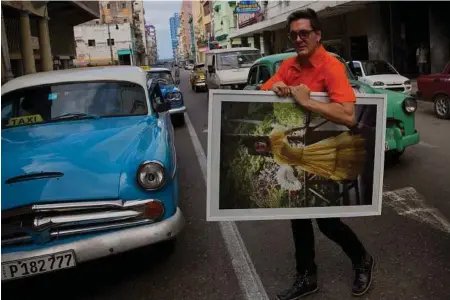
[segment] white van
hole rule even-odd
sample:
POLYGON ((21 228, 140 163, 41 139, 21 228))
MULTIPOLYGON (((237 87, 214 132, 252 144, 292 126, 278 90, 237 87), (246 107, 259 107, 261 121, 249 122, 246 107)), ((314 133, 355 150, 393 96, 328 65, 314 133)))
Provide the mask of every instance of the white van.
POLYGON ((246 85, 249 70, 252 65, 257 59, 261 58, 261 54, 260 49, 248 47, 242 47, 238 48, 217 49, 206 52, 206 83, 208 89, 243 89, 246 85))

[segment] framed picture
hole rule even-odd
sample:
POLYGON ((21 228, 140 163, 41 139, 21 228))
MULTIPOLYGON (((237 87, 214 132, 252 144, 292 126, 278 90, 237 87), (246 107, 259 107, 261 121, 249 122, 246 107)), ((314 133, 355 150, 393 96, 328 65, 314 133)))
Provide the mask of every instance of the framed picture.
MULTIPOLYGON (((381 214, 384 161, 386 120, 386 95, 358 94, 355 109, 357 124, 351 128, 331 122, 319 115, 305 110, 290 98, 279 98, 273 92, 230 90, 210 90, 208 135, 207 180, 207 221, 233 221, 368 216, 381 214)), ((322 102, 330 102, 326 93, 312 93, 312 99, 322 102)))

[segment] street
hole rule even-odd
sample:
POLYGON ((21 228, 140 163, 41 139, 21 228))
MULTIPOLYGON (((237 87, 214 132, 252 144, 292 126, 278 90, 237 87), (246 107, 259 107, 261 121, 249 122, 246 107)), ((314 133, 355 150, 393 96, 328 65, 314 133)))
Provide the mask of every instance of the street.
MULTIPOLYGON (((188 71, 181 70, 180 75, 181 80, 180 87, 183 93, 188 115, 186 125, 176 130, 176 144, 180 168, 181 206, 187 221, 184 232, 179 236, 177 248, 170 256, 149 247, 85 264, 73 269, 2 284, 4 299, 28 299, 42 297, 46 299, 145 299, 221 300, 275 299, 276 293, 292 284, 295 269, 292 236, 289 221, 266 221, 236 222, 237 234, 232 236, 233 224, 206 223, 206 206, 205 165, 204 156, 207 152, 208 106, 206 93, 195 93, 190 88, 188 71)), ((443 300, 450 299, 450 200, 449 168, 450 154, 450 121, 437 119, 434 115, 432 104, 420 101, 416 119, 416 127, 421 135, 421 143, 408 149, 398 163, 387 161, 385 167, 383 209, 382 216, 345 219, 361 239, 369 252, 375 257, 376 263, 372 289, 361 299, 380 300, 406 299, 443 300)), ((340 248, 316 230, 316 258, 319 269, 319 292, 307 298, 312 300, 323 299, 353 299, 351 292, 352 271, 350 262, 340 248)))

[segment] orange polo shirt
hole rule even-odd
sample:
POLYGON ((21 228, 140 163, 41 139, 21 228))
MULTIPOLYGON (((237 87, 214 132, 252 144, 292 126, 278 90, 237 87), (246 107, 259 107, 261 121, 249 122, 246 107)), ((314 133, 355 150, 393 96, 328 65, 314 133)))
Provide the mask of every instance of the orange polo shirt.
POLYGON ((274 84, 281 81, 289 86, 296 86, 304 83, 312 92, 327 92, 330 99, 335 102, 355 102, 356 98, 355 94, 349 82, 346 72, 345 66, 335 57, 329 54, 322 45, 314 53, 309 59, 310 66, 300 66, 297 60, 297 56, 284 60, 279 69, 271 78, 262 85, 261 90, 270 90, 274 84))

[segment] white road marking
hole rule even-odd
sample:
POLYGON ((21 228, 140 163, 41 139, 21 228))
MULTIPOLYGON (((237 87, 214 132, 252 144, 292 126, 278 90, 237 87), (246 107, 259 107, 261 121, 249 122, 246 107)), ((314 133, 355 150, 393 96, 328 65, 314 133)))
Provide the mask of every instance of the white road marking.
POLYGON ((437 146, 421 141, 418 143, 418 144, 425 147, 430 148, 437 148, 437 146))
POLYGON ((383 192, 383 204, 393 209, 398 215, 407 217, 423 223, 428 224, 437 229, 450 234, 450 222, 435 208, 430 207, 426 205, 424 197, 411 187, 406 187, 398 190, 383 192))
MULTIPOLYGON (((219 222, 220 229, 228 251, 236 275, 241 289, 244 292, 246 300, 270 300, 266 292, 259 276, 257 273, 249 254, 240 234, 235 222, 227 221, 229 222, 219 222)), ((205 183, 206 185, 207 177, 207 165, 206 156, 201 144, 187 113, 185 113, 185 120, 196 154, 205 183)))

